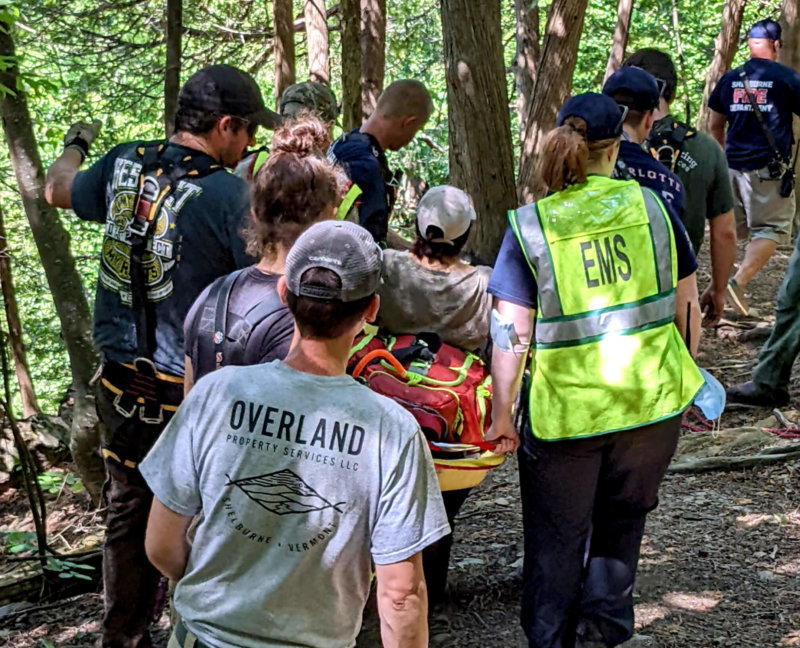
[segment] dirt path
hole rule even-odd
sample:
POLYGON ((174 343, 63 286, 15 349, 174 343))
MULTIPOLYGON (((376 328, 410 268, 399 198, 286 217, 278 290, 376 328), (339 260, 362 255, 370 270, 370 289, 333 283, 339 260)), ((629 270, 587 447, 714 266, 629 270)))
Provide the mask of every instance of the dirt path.
MULTIPOLYGON (((800 462, 788 462, 774 466, 739 472, 720 472, 697 476, 669 475, 662 486, 660 507, 648 518, 636 591, 638 645, 668 648, 800 646, 800 513, 798 509, 798 477, 800 462)), ((519 577, 522 558, 521 520, 515 458, 511 458, 485 481, 467 501, 458 520, 450 580, 453 604, 431 615, 431 645, 438 647, 512 648, 526 646, 518 624, 519 577)), ((99 594, 86 594, 46 609, 0 620, 0 645, 17 648, 88 647, 96 643, 102 602, 99 594)), ((728 312, 731 321, 703 339, 699 361, 727 385, 746 379, 764 335, 749 332, 759 319, 736 319, 728 312)), ((79 534, 98 527, 96 521, 85 509, 85 497, 62 494, 57 512, 53 514, 54 532, 68 528, 64 538, 72 543, 79 534)), ((785 267, 786 253, 774 258, 753 285, 752 303, 769 326, 772 322, 773 299, 785 267)), ((10 492, 0 498, 0 529, 23 529, 29 524, 21 494, 10 492)), ((769 414, 765 410, 732 408, 723 415, 722 427, 751 424, 769 414)), ((167 621, 163 615, 156 638, 156 648, 165 646, 167 621)), ((795 406, 800 400, 800 380, 794 376, 792 393, 795 406)), ((363 634, 359 646, 377 646, 374 634, 363 634)), ((701 271, 701 291, 709 276, 701 271)), ((366 632, 375 630, 370 620, 366 632)))

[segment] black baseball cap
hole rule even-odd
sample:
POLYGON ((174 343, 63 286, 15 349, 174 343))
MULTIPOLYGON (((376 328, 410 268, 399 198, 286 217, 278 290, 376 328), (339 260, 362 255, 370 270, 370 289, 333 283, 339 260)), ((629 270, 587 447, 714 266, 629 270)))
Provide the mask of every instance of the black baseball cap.
POLYGON ((663 80, 660 85, 658 80, 643 69, 633 66, 624 66, 612 74, 606 81, 602 90, 603 94, 613 98, 616 93, 624 92, 632 96, 632 101, 628 107, 633 110, 643 112, 653 110, 659 105, 659 101, 664 85, 663 80))
POLYGON ((562 126, 567 118, 572 116, 582 118, 587 123, 586 140, 591 141, 597 141, 619 137, 622 132, 623 123, 628 109, 619 105, 612 99, 604 95, 592 92, 588 92, 571 97, 565 102, 558 113, 557 126, 562 126))
POLYGON ((202 68, 191 76, 180 90, 178 101, 180 107, 197 109, 240 118, 270 129, 276 128, 282 121, 280 115, 266 108, 259 89, 253 77, 240 69, 229 65, 219 64, 202 68))
POLYGON ((756 22, 748 32, 747 37, 749 38, 766 39, 774 41, 780 41, 782 32, 779 23, 771 19, 763 19, 756 22))

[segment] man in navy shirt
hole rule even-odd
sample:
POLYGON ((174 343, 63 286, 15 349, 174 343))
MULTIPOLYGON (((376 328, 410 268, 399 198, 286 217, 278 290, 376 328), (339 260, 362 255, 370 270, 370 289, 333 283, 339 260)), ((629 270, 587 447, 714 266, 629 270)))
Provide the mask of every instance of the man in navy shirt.
POLYGON ((153 494, 136 468, 175 411, 181 399, 184 361, 182 324, 188 309, 202 289, 216 278, 252 263, 239 233, 249 212, 248 184, 223 169, 237 165, 259 126, 275 127, 281 118, 265 108, 258 87, 250 75, 228 65, 214 65, 197 71, 180 90, 175 120, 175 134, 166 142, 129 142, 115 147, 84 172, 79 170, 100 125, 75 124, 65 137, 65 150, 48 171, 45 194, 50 205, 73 209, 79 218, 105 224, 94 314, 94 340, 104 363, 96 388, 97 409, 106 432, 101 449, 108 474, 103 493, 107 508, 103 569, 105 596, 102 646, 110 648, 146 648, 152 645, 149 632, 159 575, 145 555, 144 536, 153 494))
POLYGON ((331 146, 328 155, 332 162, 341 164, 351 181, 361 189, 360 201, 357 205, 359 223, 371 233, 376 242, 384 244, 387 238, 389 217, 394 205, 398 176, 389 169, 385 154, 385 150, 396 151, 406 146, 429 119, 433 108, 431 97, 423 84, 415 80, 397 80, 386 88, 379 98, 374 112, 361 127, 343 135, 331 146))
POLYGON ((748 31, 748 41, 751 57, 744 65, 725 74, 711 93, 708 102, 711 113, 710 132, 726 150, 734 196, 734 207, 739 238, 744 238, 749 230, 751 239, 747 246, 744 260, 728 285, 728 295, 733 306, 742 314, 749 312, 744 288, 772 256, 779 241, 790 235, 794 208, 794 194, 784 198, 780 193, 782 166, 791 163, 792 135, 792 114, 800 114, 800 76, 793 70, 776 62, 780 45, 781 29, 777 22, 768 19, 759 21, 748 31), (758 107, 762 120, 758 120, 748 93, 758 107), (765 129, 771 133, 775 147, 770 142, 765 129))
POLYGON ((661 92, 658 83, 654 77, 640 68, 628 66, 621 68, 609 77, 603 87, 603 94, 611 97, 620 105, 627 108, 615 177, 628 177, 635 180, 641 185, 649 188, 659 194, 672 217, 679 218, 684 208, 685 197, 683 184, 677 176, 642 148, 649 134, 655 119, 655 110, 659 105, 661 92))

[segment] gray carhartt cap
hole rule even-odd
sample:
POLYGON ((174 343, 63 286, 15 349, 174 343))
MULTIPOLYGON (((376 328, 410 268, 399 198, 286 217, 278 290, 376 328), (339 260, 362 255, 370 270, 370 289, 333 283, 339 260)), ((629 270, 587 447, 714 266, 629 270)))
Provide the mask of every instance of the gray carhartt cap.
POLYGON ((315 114, 323 120, 329 122, 334 121, 338 118, 339 110, 335 96, 329 87, 317 82, 308 81, 291 85, 283 93, 280 99, 279 111, 282 116, 292 118, 297 116, 305 110, 315 114))
POLYGON ((374 294, 380 281, 382 262, 382 251, 367 230, 351 222, 327 220, 314 224, 297 239, 287 257, 285 265, 285 279, 288 290, 295 295, 327 300, 340 300, 344 302, 351 302, 374 294), (341 288, 333 288, 302 281, 306 272, 315 268, 329 269, 340 278, 341 288))

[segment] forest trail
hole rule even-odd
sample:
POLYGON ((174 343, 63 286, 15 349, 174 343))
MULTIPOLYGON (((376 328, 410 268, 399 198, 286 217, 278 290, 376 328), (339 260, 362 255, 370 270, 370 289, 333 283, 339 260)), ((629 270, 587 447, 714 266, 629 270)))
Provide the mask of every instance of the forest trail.
MULTIPOLYGON (((630 647, 692 648, 800 646, 800 513, 797 495, 799 461, 787 461, 776 465, 732 472, 714 472, 698 475, 669 474, 662 485, 660 507, 648 517, 635 595, 638 639, 630 647)), ((452 604, 433 612, 430 625, 431 647, 513 648, 526 645, 518 624, 522 547, 521 517, 515 458, 511 457, 470 495, 457 521, 450 576, 452 604)), ((779 252, 753 283, 752 303, 761 317, 737 320, 727 311, 731 323, 705 335, 699 361, 726 385, 746 379, 764 335, 748 333, 761 319, 771 326, 773 302, 789 253, 779 252)), ((100 594, 85 594, 49 607, 0 619, 0 646, 17 648, 90 647, 97 641, 102 603, 100 594)), ((87 495, 64 492, 50 511, 51 534, 63 533, 66 542, 74 543, 79 536, 101 531, 96 514, 87 512, 87 495)), ((0 528, 22 528, 26 511, 24 493, 9 490, 0 496, 0 528)), ((722 417, 723 429, 751 425, 770 414, 765 408, 729 408, 722 417)), ((375 619, 368 612, 359 647, 376 647, 375 619)), ((163 614, 155 638, 157 648, 166 646, 168 618, 163 614)), ((794 404, 800 396, 800 376, 796 371, 791 385, 794 404)), ((701 269, 698 281, 702 289, 708 279, 701 269)), ((701 254, 701 268, 708 268, 708 257, 701 254)))

